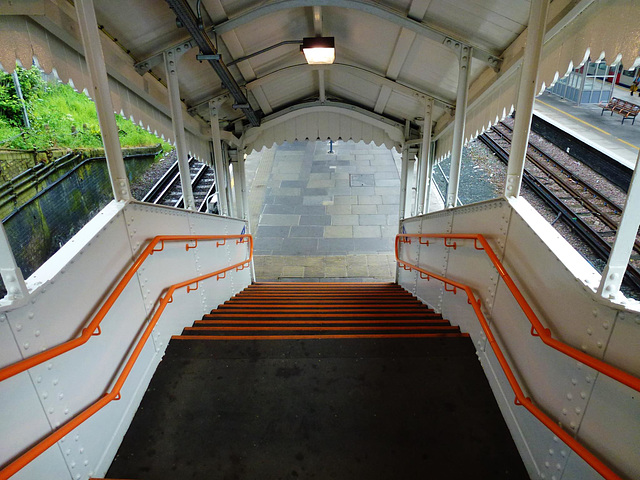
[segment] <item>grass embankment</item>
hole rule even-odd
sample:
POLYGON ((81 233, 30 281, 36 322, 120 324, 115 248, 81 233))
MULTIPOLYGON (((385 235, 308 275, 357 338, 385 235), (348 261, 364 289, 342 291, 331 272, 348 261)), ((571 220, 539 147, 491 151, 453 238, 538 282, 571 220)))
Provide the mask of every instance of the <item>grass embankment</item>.
MULTIPOLYGON (((17 95, 12 76, 0 71, 0 148, 48 150, 60 148, 78 149, 89 148, 102 148, 102 141, 94 102, 85 95, 74 90, 71 86, 60 83, 48 83, 43 80, 36 66, 28 70, 17 67, 17 71, 26 105, 31 128, 25 129, 21 103, 17 95)), ((120 115, 116 114, 116 121, 119 131, 121 147, 136 147, 162 144, 164 152, 170 151, 171 146, 143 128, 120 115)))

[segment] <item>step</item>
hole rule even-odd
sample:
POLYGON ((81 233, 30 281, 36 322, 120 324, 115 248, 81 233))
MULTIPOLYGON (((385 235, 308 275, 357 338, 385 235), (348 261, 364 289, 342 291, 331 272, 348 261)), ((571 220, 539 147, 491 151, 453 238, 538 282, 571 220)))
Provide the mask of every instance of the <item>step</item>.
POLYGON ((309 478, 347 480, 382 480, 399 478, 472 479, 508 480, 528 478, 496 404, 469 338, 301 339, 285 341, 171 341, 106 477, 115 478, 142 478, 149 480, 231 478, 309 478))
POLYGON ((324 325, 426 325, 449 325, 449 322, 443 319, 428 319, 414 318, 400 319, 396 318, 380 319, 376 317, 375 319, 350 319, 338 318, 328 319, 324 318, 320 319, 299 318, 265 317, 246 319, 248 318, 220 318, 201 320, 194 322, 194 326, 253 325, 290 325, 301 324, 324 325))
POLYGON ((392 335, 398 333, 428 333, 435 334, 444 333, 449 334, 460 333, 459 327, 447 325, 325 325, 244 325, 222 326, 197 326, 183 328, 183 335, 248 335, 302 335, 314 333, 320 336, 335 334, 348 334, 371 333, 392 335))

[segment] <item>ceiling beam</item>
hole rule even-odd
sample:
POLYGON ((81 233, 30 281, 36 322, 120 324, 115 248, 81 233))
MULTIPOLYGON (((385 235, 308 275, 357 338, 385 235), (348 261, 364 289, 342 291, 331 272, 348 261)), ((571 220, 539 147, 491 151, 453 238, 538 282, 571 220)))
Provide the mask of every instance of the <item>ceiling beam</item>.
POLYGON ((214 30, 220 35, 257 20, 264 16, 284 10, 303 7, 324 6, 337 7, 358 10, 378 17, 414 32, 422 36, 443 44, 448 40, 472 47, 472 53, 473 57, 498 69, 501 62, 498 52, 491 52, 462 38, 454 37, 424 23, 415 20, 398 11, 367 0, 270 0, 257 7, 240 14, 215 26, 214 30))
POLYGON ((302 64, 285 67, 270 73, 248 83, 244 86, 250 91, 257 87, 273 82, 275 82, 292 73, 307 71, 311 72, 315 70, 326 70, 331 71, 335 70, 347 72, 364 80, 384 86, 388 86, 391 90, 402 94, 409 97, 429 97, 434 98, 435 104, 442 108, 449 109, 454 108, 454 103, 443 99, 433 94, 415 87, 397 82, 363 68, 351 65, 338 63, 330 65, 314 65, 302 64))
POLYGON ((260 121, 258 113, 250 106, 246 97, 222 60, 215 47, 207 35, 200 28, 199 22, 191 8, 187 0, 166 0, 169 6, 192 37, 203 55, 210 56, 207 60, 220 78, 223 84, 229 91, 237 104, 246 106, 243 111, 247 118, 253 126, 259 125, 260 121))
POLYGON ((322 10, 320 6, 313 6, 312 9, 313 13, 313 17, 314 31, 315 36, 323 36, 323 27, 322 10))
POLYGON ((364 108, 346 103, 340 102, 330 102, 329 104, 318 102, 310 102, 292 106, 284 109, 264 118, 260 127, 250 128, 245 132, 242 138, 243 144, 247 145, 254 141, 262 131, 272 127, 290 119, 311 112, 327 112, 336 113, 355 118, 385 131, 388 136, 393 140, 399 143, 403 143, 404 139, 403 132, 404 128, 403 124, 375 114, 364 108))

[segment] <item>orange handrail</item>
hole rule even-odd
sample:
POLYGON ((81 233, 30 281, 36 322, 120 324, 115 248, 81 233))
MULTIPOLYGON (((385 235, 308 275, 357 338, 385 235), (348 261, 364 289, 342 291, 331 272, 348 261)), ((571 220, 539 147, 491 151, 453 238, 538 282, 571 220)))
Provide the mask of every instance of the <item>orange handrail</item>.
POLYGON ((0 480, 4 480, 9 478, 113 400, 120 400, 120 391, 167 304, 173 302, 173 293, 178 289, 187 287, 188 291, 196 290, 199 282, 215 276, 218 279, 223 278, 229 270, 239 271, 250 266, 253 254, 253 237, 247 233, 242 235, 168 236, 156 236, 134 262, 88 326, 82 332, 82 336, 5 368, 1 372, 7 371, 3 378, 7 378, 86 343, 99 327, 100 323, 146 258, 164 249, 164 243, 171 241, 195 241, 196 245, 186 244, 186 250, 196 248, 198 240, 217 240, 216 246, 224 245, 227 240, 236 239, 236 244, 249 243, 249 254, 246 260, 227 267, 168 287, 164 296, 162 296, 157 310, 151 319, 110 391, 106 393, 98 400, 14 460, 0 471, 0 480), (160 249, 155 248, 160 243, 160 249), (195 288, 188 288, 195 284, 195 288))
POLYGON ((544 327, 523 296, 482 234, 398 234, 395 240, 395 254, 398 265, 406 270, 414 270, 427 277, 431 277, 452 286, 454 294, 458 288, 464 290, 492 349, 515 395, 514 404, 523 406, 607 480, 623 480, 619 476, 560 426, 533 404, 532 400, 525 396, 498 344, 480 307, 480 303, 469 286, 428 271, 400 259, 399 243, 411 243, 411 238, 417 238, 422 245, 429 245, 429 241, 421 242, 423 238, 442 238, 446 247, 457 248, 456 242, 447 244, 447 240, 460 239, 474 240, 474 247, 478 250, 484 250, 521 308, 532 325, 531 334, 540 337, 545 344, 640 392, 640 379, 553 338, 549 329, 544 327))

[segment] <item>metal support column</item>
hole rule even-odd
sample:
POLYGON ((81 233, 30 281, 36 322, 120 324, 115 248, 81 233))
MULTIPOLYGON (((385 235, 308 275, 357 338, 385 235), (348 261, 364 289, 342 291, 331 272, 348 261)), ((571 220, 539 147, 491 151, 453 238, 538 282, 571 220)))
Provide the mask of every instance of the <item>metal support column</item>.
POLYGON ((27 299, 29 295, 22 273, 15 260, 4 226, 0 223, 0 274, 7 292, 5 299, 14 302, 27 299))
POLYGON ((422 142, 420 150, 420 163, 422 166, 420 170, 420 176, 419 180, 417 204, 418 204, 417 214, 421 215, 426 212, 425 205, 425 199, 428 203, 428 198, 426 200, 427 183, 429 173, 430 151, 432 128, 432 118, 433 98, 425 98, 424 121, 422 136, 422 142))
POLYGON ((109 88, 105 62, 99 35, 93 2, 92 0, 75 0, 75 7, 85 55, 85 59, 88 67, 93 89, 91 95, 95 102, 110 178, 114 195, 115 201, 127 201, 131 199, 130 188, 121 149, 109 88))
POLYGON ((404 144, 402 148, 401 159, 401 175, 400 182, 399 215, 399 220, 401 221, 405 218, 407 198, 407 191, 408 169, 408 147, 404 144))
POLYGON ((175 139, 179 170, 182 190, 185 208, 191 210, 196 210, 191 183, 188 154, 187 150, 181 99, 180 100, 179 85, 177 71, 177 65, 180 57, 187 50, 181 46, 164 52, 165 67, 166 71, 173 130, 175 139))
POLYGON ((214 154, 214 167, 216 187, 218 193, 219 211, 220 215, 228 216, 229 212, 226 192, 228 187, 227 176, 224 172, 224 163, 221 140, 217 104, 212 101, 209 104, 210 111, 211 131, 214 154))
POLYGON ((453 138, 449 183, 447 191, 446 208, 455 207, 458 194, 459 180, 461 167, 461 163, 466 117, 468 91, 469 73, 471 63, 472 47, 463 44, 457 43, 451 46, 458 52, 459 65, 459 69, 453 138))
POLYGON ((533 0, 531 3, 526 45, 521 70, 521 75, 516 106, 516 113, 511 148, 508 162, 505 193, 505 197, 517 197, 520 193, 532 117, 533 107, 537 90, 537 77, 545 31, 545 21, 550 0, 533 0))
POLYGON ((233 211, 234 217, 239 218, 245 218, 245 211, 243 203, 242 191, 241 168, 239 164, 238 151, 236 150, 228 150, 230 157, 230 161, 232 168, 233 176, 232 181, 234 201, 231 202, 234 204, 233 211))
POLYGON ((424 186, 421 179, 425 178, 426 172, 426 165, 423 160, 422 144, 420 144, 418 148, 418 155, 416 161, 417 169, 415 183, 415 193, 416 191, 413 213, 414 216, 420 215, 422 212, 422 205, 424 202, 424 186))
POLYGON ((427 183, 426 194, 425 213, 430 213, 431 196, 433 180, 434 155, 435 151, 433 141, 429 146, 429 154, 427 166, 427 183))
POLYGON ((640 203, 640 178, 638 162, 640 161, 640 151, 636 161, 636 165, 628 191, 624 209, 607 264, 604 269, 599 287, 597 293, 606 298, 612 298, 616 296, 619 291, 633 248, 634 244, 640 224, 640 211, 637 207, 640 203))
MULTIPOLYGON (((250 220, 249 209, 247 183, 245 167, 245 156, 243 150, 238 150, 236 155, 237 161, 237 176, 238 184, 240 192, 240 202, 242 205, 242 214, 241 218, 248 221, 250 220)), ((248 229, 249 234, 251 229, 248 229)))

